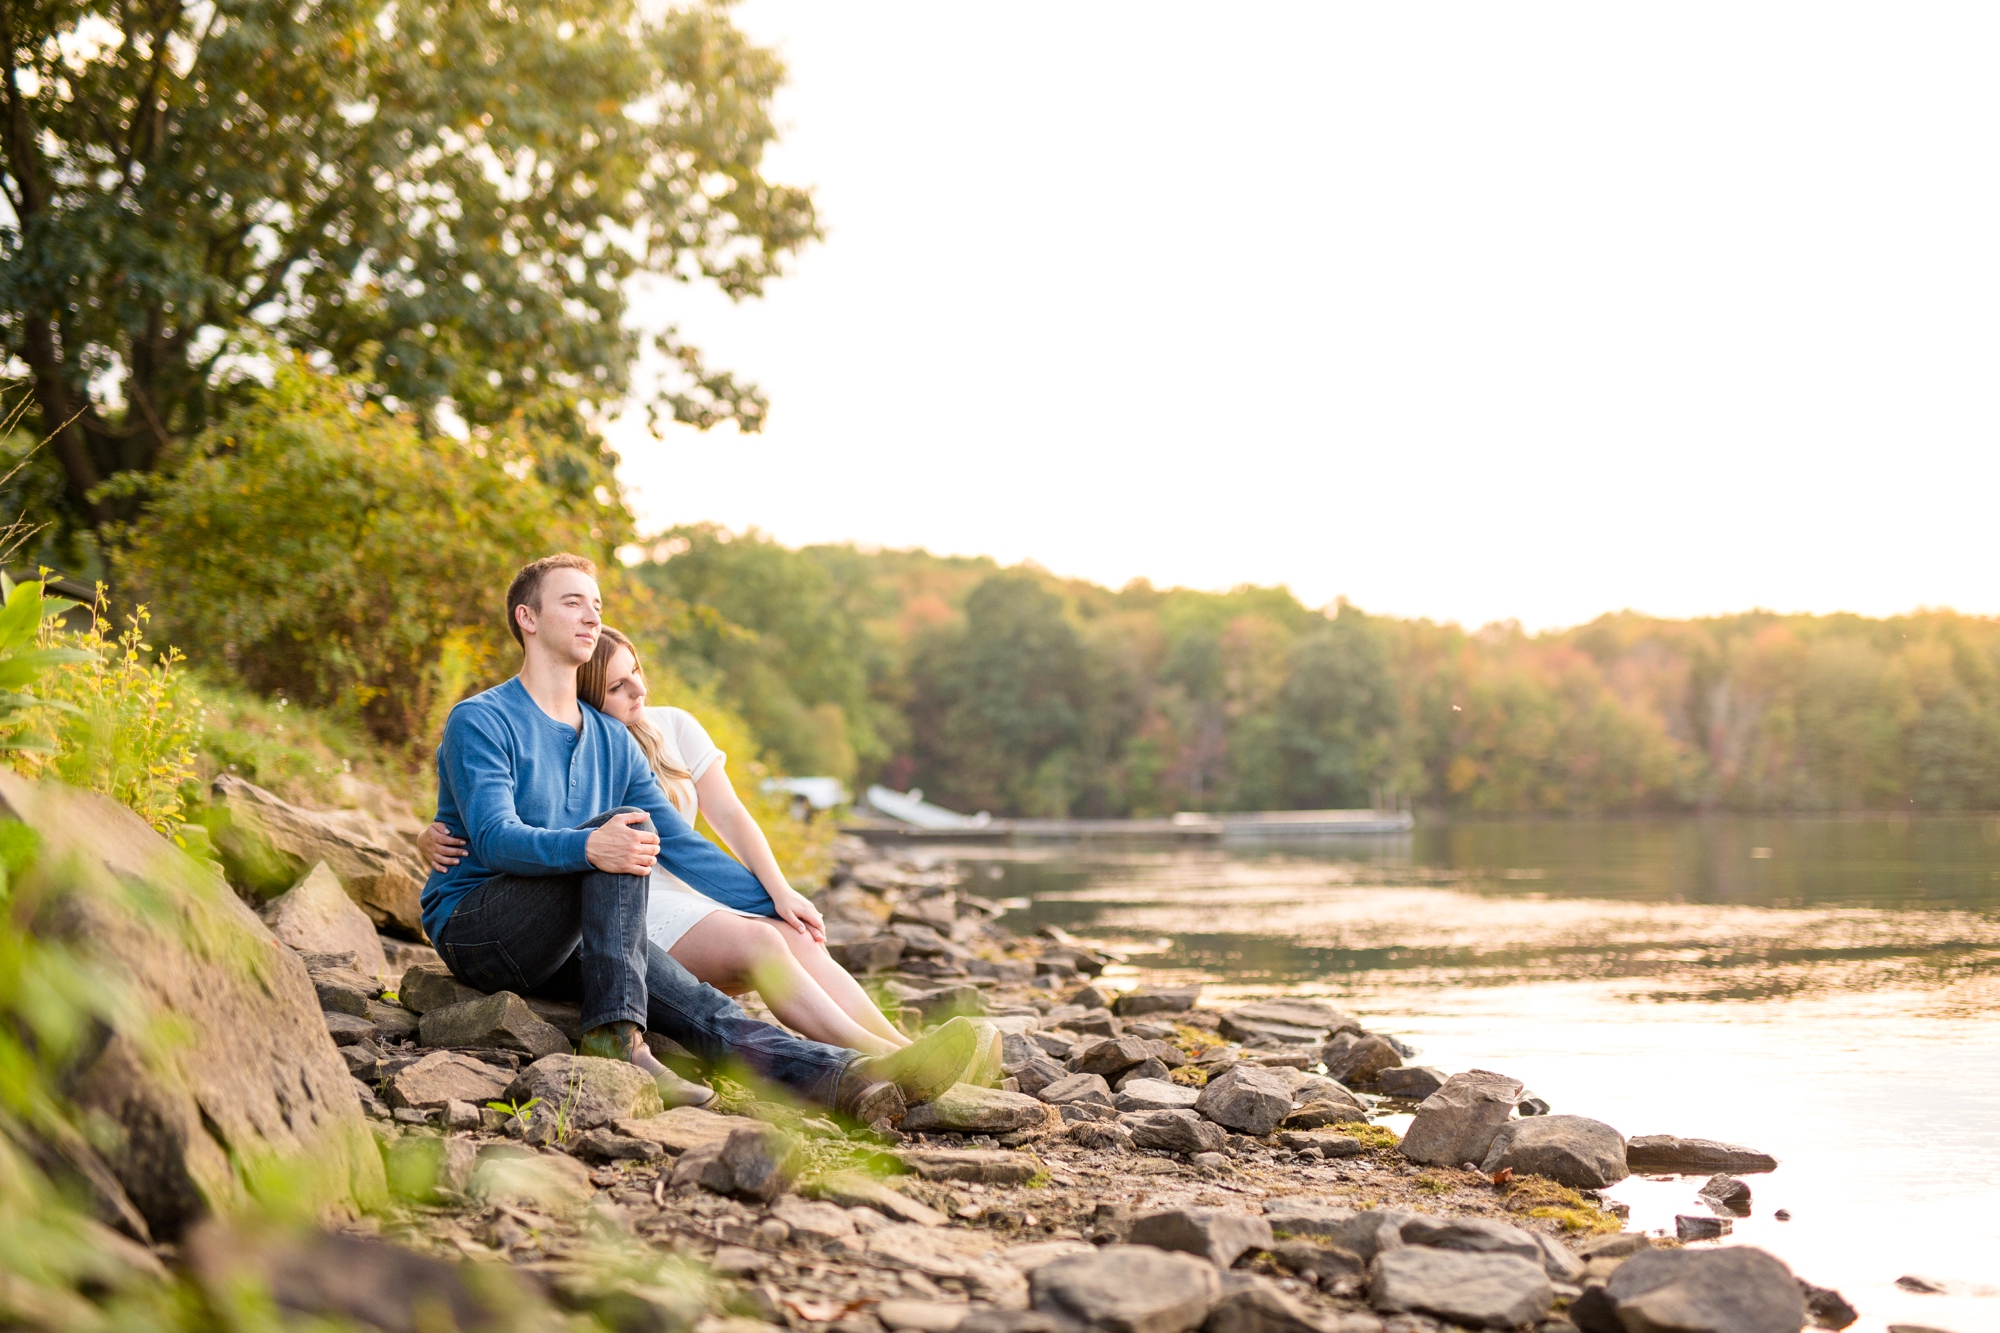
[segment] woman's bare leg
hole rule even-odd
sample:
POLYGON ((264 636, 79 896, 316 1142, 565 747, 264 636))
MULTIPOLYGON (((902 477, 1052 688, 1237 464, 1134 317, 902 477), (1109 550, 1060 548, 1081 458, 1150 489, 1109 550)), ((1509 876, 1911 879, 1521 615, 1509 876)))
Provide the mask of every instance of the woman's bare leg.
POLYGON ((790 952, 781 936, 789 931, 727 912, 712 912, 687 930, 668 952, 697 978, 726 991, 755 987, 777 1019, 809 1039, 880 1056, 900 1048, 901 1041, 892 1042, 856 1023, 790 952))
POLYGON ((828 996, 854 1021, 872 1033, 899 1046, 908 1045, 911 1040, 895 1028, 853 977, 829 955, 824 945, 780 922, 776 928, 792 955, 828 996))

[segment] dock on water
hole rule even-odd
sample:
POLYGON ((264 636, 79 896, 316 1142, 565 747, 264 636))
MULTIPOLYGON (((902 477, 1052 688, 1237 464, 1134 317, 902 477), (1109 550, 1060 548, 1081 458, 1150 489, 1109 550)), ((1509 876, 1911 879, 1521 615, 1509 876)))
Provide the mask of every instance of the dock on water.
POLYGON ((870 842, 929 841, 1000 843, 1126 840, 1189 842, 1290 842, 1365 835, 1380 836, 1407 833, 1415 822, 1410 812, 1363 809, 1307 810, 1213 814, 1183 813, 1160 819, 1017 819, 965 814, 926 802, 920 789, 905 793, 874 785, 856 807, 856 819, 846 830, 870 842))

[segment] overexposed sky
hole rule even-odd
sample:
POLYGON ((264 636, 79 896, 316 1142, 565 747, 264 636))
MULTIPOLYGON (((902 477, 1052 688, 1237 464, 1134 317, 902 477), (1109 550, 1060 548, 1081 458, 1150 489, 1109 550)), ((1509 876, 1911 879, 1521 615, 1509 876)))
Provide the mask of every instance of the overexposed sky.
POLYGON ((2000 79, 2000 9, 1978 5, 908 4, 748 0, 736 21, 790 63, 774 176, 815 187, 828 233, 763 300, 743 304, 678 286, 641 296, 634 318, 670 323, 772 397, 764 434, 613 431, 633 499, 649 527, 701 520, 759 527, 790 544, 837 540, 999 557, 1113 584, 1286 584, 1312 605, 1343 595, 1373 612, 1548 628, 1625 607, 1672 617, 1750 608, 1890 613, 1925 605, 2000 612, 2000 79))

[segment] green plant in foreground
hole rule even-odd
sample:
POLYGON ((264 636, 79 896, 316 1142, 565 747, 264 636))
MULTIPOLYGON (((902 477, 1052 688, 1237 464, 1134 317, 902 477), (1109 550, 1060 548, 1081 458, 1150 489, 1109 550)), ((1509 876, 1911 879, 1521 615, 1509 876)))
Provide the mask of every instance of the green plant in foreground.
MULTIPOLYGON (((126 631, 113 635, 101 586, 86 629, 68 630, 46 610, 35 628, 37 673, 29 691, 35 701, 60 711, 60 720, 40 743, 16 756, 14 766, 29 777, 55 777, 72 786, 109 795, 133 810, 164 835, 174 835, 185 820, 185 784, 195 773, 194 757, 201 738, 203 708, 174 648, 157 651, 145 640, 150 612, 142 605, 128 618, 126 631)), ((66 610, 79 604, 53 601, 44 604, 66 610)))
POLYGON ((16 582, 0 571, 0 749, 18 754, 51 753, 55 747, 47 741, 20 736, 22 726, 32 720, 30 711, 43 706, 74 712, 71 705, 38 696, 30 691, 50 668, 82 663, 91 655, 80 648, 43 642, 45 624, 78 605, 74 602, 46 597, 40 581, 16 582))

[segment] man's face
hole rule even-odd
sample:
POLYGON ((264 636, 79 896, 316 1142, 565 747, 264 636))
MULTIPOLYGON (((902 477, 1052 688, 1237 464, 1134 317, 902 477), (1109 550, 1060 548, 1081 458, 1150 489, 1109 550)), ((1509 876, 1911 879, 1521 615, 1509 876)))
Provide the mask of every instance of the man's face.
POLYGON ((579 666, 590 660, 601 628, 601 595, 594 579, 576 569, 554 569, 544 578, 539 588, 539 608, 524 605, 519 612, 523 630, 544 653, 579 666))

